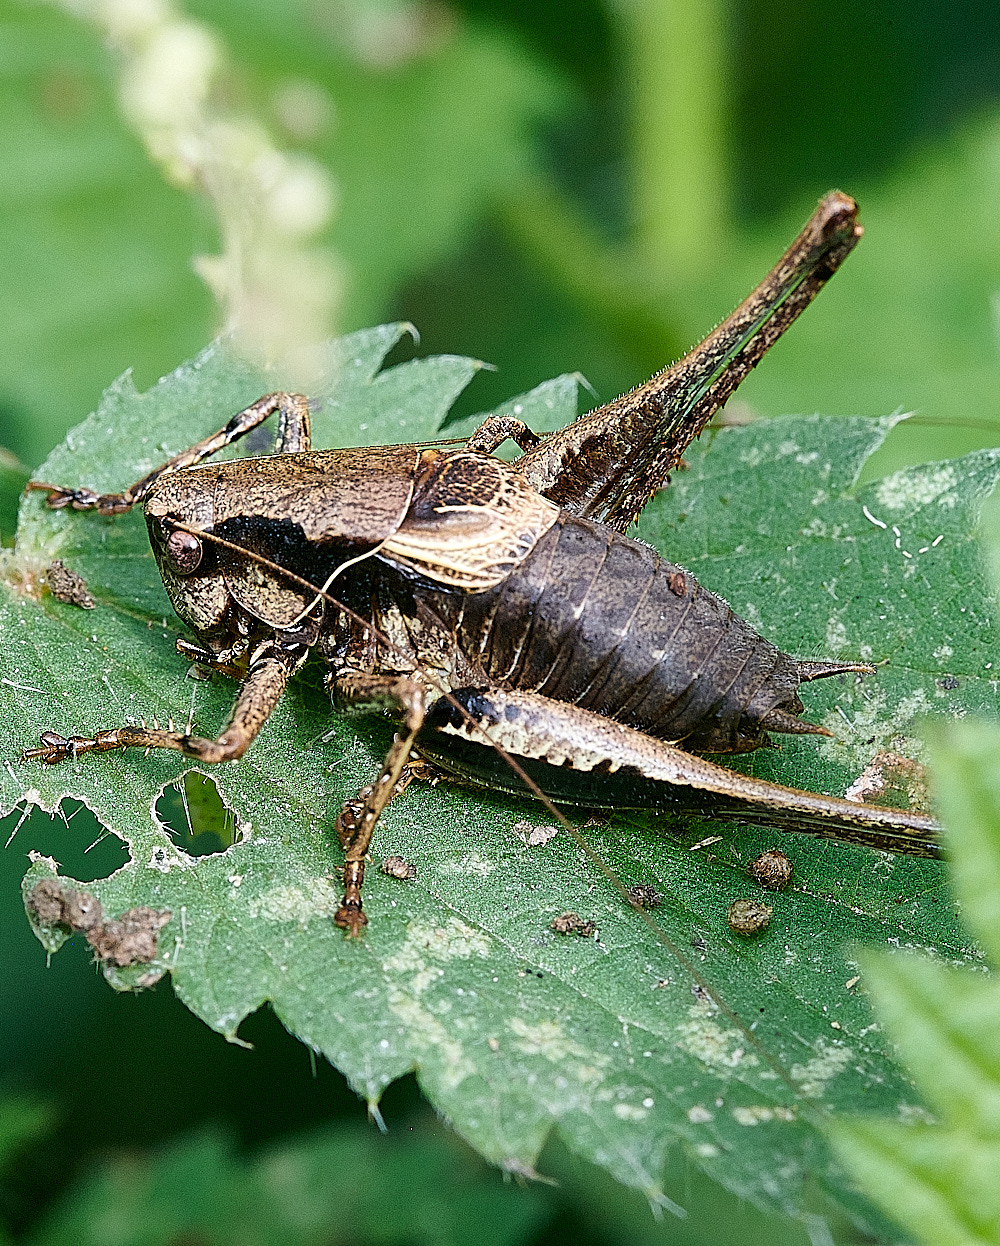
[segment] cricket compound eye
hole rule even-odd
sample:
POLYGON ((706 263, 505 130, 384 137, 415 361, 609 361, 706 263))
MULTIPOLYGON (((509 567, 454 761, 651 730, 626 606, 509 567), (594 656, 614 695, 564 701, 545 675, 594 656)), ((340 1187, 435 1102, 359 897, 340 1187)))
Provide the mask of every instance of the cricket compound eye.
POLYGON ((179 576, 191 575, 198 568, 202 560, 203 550, 201 541, 191 533, 179 530, 173 530, 164 544, 165 553, 171 569, 179 576))

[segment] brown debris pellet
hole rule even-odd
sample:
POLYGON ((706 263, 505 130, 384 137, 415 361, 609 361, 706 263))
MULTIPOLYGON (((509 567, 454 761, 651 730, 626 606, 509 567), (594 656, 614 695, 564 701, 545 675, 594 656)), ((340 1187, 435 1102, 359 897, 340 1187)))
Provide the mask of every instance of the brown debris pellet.
POLYGON ((784 890, 790 883, 794 868, 790 859, 781 850, 773 849, 762 853, 750 864, 749 871, 754 880, 767 889, 778 891, 784 890))
POLYGON ((727 914, 728 924, 735 933, 747 937, 755 935, 766 929, 769 924, 773 910, 772 906, 762 904, 753 900, 741 899, 733 902, 729 907, 727 914))
POLYGON ((582 918, 577 913, 570 911, 561 914, 551 920, 550 927, 556 934, 576 934, 582 937, 590 937, 596 929, 596 923, 582 918))
POLYGON ((663 902, 660 894, 652 885, 642 884, 630 888, 628 892, 628 898, 633 907, 649 910, 657 907, 663 902))
POLYGON ((394 854, 384 859, 381 863, 380 868, 383 873, 397 879, 407 881, 415 879, 417 875, 417 867, 400 856, 394 854))
POLYGON ((687 590, 687 584, 686 577, 683 571, 677 570, 670 573, 667 581, 670 591, 676 596, 683 597, 687 590))
POLYGON ((72 604, 84 609, 94 609, 96 604, 83 577, 69 568, 60 560, 54 560, 46 569, 46 581, 53 596, 61 602, 72 604))

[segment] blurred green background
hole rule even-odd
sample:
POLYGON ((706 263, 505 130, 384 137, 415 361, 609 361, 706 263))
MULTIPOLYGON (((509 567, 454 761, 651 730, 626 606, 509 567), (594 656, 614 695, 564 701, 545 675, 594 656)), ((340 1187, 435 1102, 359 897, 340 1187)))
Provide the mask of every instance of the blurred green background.
MULTIPOLYGON (((753 413, 879 414, 915 410, 868 470, 870 474, 1000 441, 1000 8, 986 0, 847 0, 833 9, 803 0, 457 0, 444 4, 381 0, 191 0, 185 11, 217 31, 236 67, 233 106, 254 112, 282 146, 310 152, 333 172, 340 199, 327 239, 346 273, 338 330, 396 318, 415 322, 422 352, 462 352, 488 361, 457 409, 478 412, 559 372, 581 371, 605 401, 676 357, 729 310, 774 261, 822 192, 837 185, 858 197, 868 237, 833 284, 739 394, 753 413)), ((393 1086, 381 1108, 390 1132, 383 1141, 340 1076, 286 1034, 265 1009, 241 1031, 253 1049, 234 1048, 193 1020, 164 984, 136 998, 114 996, 90 966, 86 947, 65 951, 48 966, 22 915, 18 886, 30 849, 53 855, 79 880, 105 875, 125 858, 83 809, 5 822, 0 933, 0 1222, 16 1240, 113 1242, 400 1241, 843 1243, 862 1240, 823 1205, 805 1222, 783 1222, 735 1202, 677 1159, 664 1188, 690 1212, 687 1221, 654 1222, 647 1207, 552 1143, 539 1166, 559 1187, 506 1185, 435 1123, 412 1080, 393 1086)), ((126 367, 142 389, 202 347, 219 326, 219 310, 191 267, 192 256, 219 246, 207 204, 165 183, 118 112, 115 63, 92 28, 55 6, 0 0, 0 533, 12 539, 17 493, 31 470, 126 367)))

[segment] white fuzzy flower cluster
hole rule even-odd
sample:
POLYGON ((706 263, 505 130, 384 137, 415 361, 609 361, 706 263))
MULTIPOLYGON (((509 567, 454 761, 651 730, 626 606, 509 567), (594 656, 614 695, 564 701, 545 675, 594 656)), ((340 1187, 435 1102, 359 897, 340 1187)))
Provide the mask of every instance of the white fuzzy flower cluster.
POLYGON ((254 361, 280 367, 290 383, 308 386, 318 343, 331 335, 342 283, 332 252, 315 242, 332 218, 336 204, 336 186, 329 172, 311 157, 278 149, 260 122, 222 103, 220 87, 228 73, 223 46, 212 30, 184 16, 169 0, 60 0, 63 7, 101 28, 121 59, 120 98, 124 114, 166 176, 178 186, 203 190, 211 200, 219 223, 221 255, 195 257, 195 268, 213 291, 223 311, 225 329, 254 361))

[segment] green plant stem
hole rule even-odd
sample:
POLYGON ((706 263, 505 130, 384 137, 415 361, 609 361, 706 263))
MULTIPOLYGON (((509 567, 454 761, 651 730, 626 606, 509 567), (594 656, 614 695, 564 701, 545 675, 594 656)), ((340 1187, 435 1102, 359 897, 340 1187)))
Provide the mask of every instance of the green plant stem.
POLYGON ((518 248, 540 266, 563 293, 612 334, 646 371, 655 371, 679 356, 689 344, 683 328, 658 296, 647 270, 632 253, 605 243, 556 186, 540 177, 520 185, 501 205, 501 223, 518 248))
POLYGON ((684 281, 700 275, 710 257, 725 245, 727 230, 726 189, 728 157, 724 0, 632 0, 623 8, 628 62, 625 70, 632 92, 631 159, 635 201, 635 238, 641 255, 654 271, 684 281))

